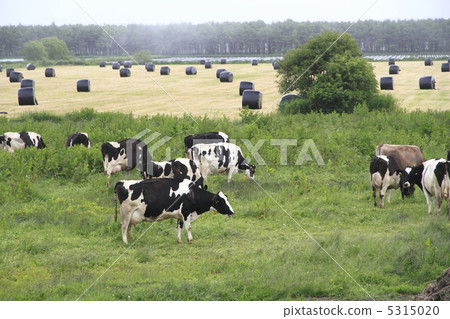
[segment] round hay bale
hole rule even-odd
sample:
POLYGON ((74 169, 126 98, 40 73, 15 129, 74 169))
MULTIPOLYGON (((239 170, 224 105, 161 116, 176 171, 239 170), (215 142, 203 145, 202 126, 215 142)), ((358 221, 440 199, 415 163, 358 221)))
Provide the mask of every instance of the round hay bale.
POLYGON ((224 69, 220 68, 222 69, 217 69, 216 72, 216 78, 219 78, 220 80, 220 73, 221 73, 228 70, 224 69))
POLYGON ((248 81, 242 81, 240 82, 239 91, 239 95, 242 96, 244 91, 247 90, 254 90, 255 88, 254 82, 248 81))
POLYGON ((15 68, 7 68, 6 71, 6 76, 9 77, 12 71, 13 73, 14 69, 15 68))
POLYGON ((205 59, 201 59, 200 62, 201 65, 205 65, 206 61, 205 59))
POLYGON ((432 66, 433 64, 433 62, 431 58, 426 58, 424 64, 425 62, 425 66, 432 66))
POLYGON ((35 86, 35 81, 31 79, 22 79, 21 82, 21 88, 25 88, 30 87, 34 88, 35 86))
POLYGON ((28 63, 26 67, 28 71, 29 70, 35 70, 35 65, 31 64, 33 63, 28 63))
POLYGON ((234 77, 232 72, 228 71, 224 71, 220 73, 220 82, 231 82, 229 83, 233 82, 233 77, 234 77))
POLYGON ((190 67, 186 67, 185 71, 186 75, 195 75, 197 74, 197 70, 195 66, 188 66, 190 67))
POLYGON ((389 68, 389 74, 399 74, 400 69, 399 66, 395 65, 390 65, 389 68))
POLYGON ((393 90, 393 77, 381 77, 380 80, 380 90, 393 90))
POLYGON ((55 69, 53 68, 46 68, 45 71, 45 77, 55 77, 55 69))
POLYGON ((274 62, 273 63, 273 68, 276 70, 280 69, 280 66, 278 62, 276 61, 274 62))
POLYGON ((130 77, 131 75, 131 70, 128 68, 123 68, 121 69, 120 70, 120 77, 130 77))
POLYGON ((10 82, 21 82, 23 78, 23 74, 20 72, 18 72, 14 71, 10 73, 10 78, 9 76, 10 82))
POLYGON ((123 64, 124 68, 132 68, 132 64, 131 61, 124 61, 123 64))
POLYGON ((252 66, 257 66, 258 64, 258 60, 257 59, 253 59, 252 62, 252 66))
POLYGON ((160 75, 170 75, 170 68, 167 66, 162 66, 160 70, 160 75))
POLYGON ((147 63, 146 62, 145 67, 148 72, 154 72, 155 70, 155 65, 152 63, 147 63))
POLYGON ((434 76, 424 76, 426 77, 421 77, 419 80, 419 85, 420 89, 435 89, 435 84, 436 82, 434 76))
POLYGON ((106 62, 105 61, 101 61, 99 64, 100 67, 106 67, 106 62))
POLYGON ((3 66, 1 64, 0 66, 0 72, 4 71, 3 70, 3 66))
POLYGON ((206 61, 205 64, 205 68, 207 69, 212 68, 212 62, 208 61, 206 61))
POLYGON ((221 64, 227 64, 227 60, 223 58, 222 60, 221 58, 221 64))
POLYGON ((77 81, 77 92, 90 92, 90 80, 88 79, 82 79, 77 81))
POLYGON ((444 72, 450 72, 450 63, 442 63, 441 66, 441 71, 444 72))
POLYGON ((19 105, 38 105, 37 98, 36 100, 35 93, 35 89, 32 87, 28 87, 26 88, 20 88, 18 91, 18 101, 19 105))
POLYGON ((300 98, 301 97, 297 94, 291 93, 290 94, 286 94, 282 96, 279 102, 279 106, 280 105, 289 101, 300 98))
POLYGON ((389 58, 388 63, 388 65, 395 65, 395 59, 393 58, 389 58))
POLYGON ((124 65, 124 61, 123 60, 119 60, 118 62, 122 67, 124 65))
POLYGON ((118 62, 113 62, 112 65, 112 69, 120 69, 120 63, 118 62))
POLYGON ((242 107, 247 107, 251 109, 261 109, 262 107, 262 100, 263 96, 262 92, 254 90, 246 90, 243 92, 242 99, 242 107))

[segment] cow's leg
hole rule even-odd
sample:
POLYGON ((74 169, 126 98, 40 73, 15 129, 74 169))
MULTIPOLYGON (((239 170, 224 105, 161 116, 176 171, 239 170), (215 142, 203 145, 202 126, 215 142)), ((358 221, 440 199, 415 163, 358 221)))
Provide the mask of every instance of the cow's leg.
POLYGON ((386 194, 387 202, 390 203, 390 189, 387 189, 386 194))
POLYGON ((183 226, 183 222, 182 220, 178 220, 177 223, 177 239, 178 243, 182 243, 181 236, 181 234, 183 226))
POLYGON ((437 194, 434 201, 435 211, 436 214, 439 215, 440 215, 440 213, 442 202, 442 197, 438 194, 437 194))
POLYGON ((191 231, 191 223, 190 216, 188 216, 184 221, 184 225, 187 232, 188 239, 188 243, 191 244, 192 244, 193 238, 191 231))
POLYGON ((121 226, 123 242, 128 245, 127 234, 129 231, 131 234, 131 229, 129 229, 131 219, 132 215, 132 212, 123 212, 121 208, 121 226))
POLYGON ((384 198, 387 191, 388 186, 384 186, 384 184, 380 190, 380 208, 385 208, 384 203, 384 198))
POLYGON ((373 186, 372 185, 373 194, 374 202, 374 206, 377 207, 377 202, 376 198, 377 194, 377 189, 373 186))
POLYGON ((428 214, 431 214, 432 209, 431 205, 431 201, 430 196, 427 191, 428 190, 424 189, 424 193, 426 200, 428 208, 428 214))

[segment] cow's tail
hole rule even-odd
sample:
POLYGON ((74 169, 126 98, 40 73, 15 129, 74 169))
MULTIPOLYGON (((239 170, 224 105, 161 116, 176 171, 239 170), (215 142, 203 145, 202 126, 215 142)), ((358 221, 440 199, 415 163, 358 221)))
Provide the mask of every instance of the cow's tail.
MULTIPOLYGON (((441 190, 442 192, 442 197, 445 199, 449 199, 450 197, 450 180, 449 175, 450 173, 447 167, 447 171, 442 182, 441 190)), ((447 166, 449 166, 448 164, 447 166)))

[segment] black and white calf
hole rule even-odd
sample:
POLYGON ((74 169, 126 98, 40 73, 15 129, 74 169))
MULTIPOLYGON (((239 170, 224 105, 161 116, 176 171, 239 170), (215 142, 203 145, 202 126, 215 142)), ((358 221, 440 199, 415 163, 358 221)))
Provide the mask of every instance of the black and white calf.
POLYGON ((69 136, 66 142, 66 148, 69 147, 77 145, 83 145, 86 147, 90 148, 91 146, 91 142, 89 138, 87 133, 83 133, 77 132, 69 136))
POLYGON ((140 181, 119 181, 115 186, 115 198, 116 202, 115 217, 117 221, 117 198, 119 199, 120 205, 122 240, 128 244, 127 233, 132 237, 130 225, 135 225, 144 221, 150 222, 159 221, 170 218, 177 219, 177 238, 179 243, 181 243, 181 230, 184 224, 188 237, 188 243, 192 243, 191 224, 200 215, 208 211, 213 209, 224 215, 232 216, 234 212, 225 195, 221 192, 214 194, 207 191, 199 187, 187 179, 183 180, 167 179, 162 178, 140 181))
MULTIPOLYGON (((400 180, 402 172, 399 168, 395 157, 391 155, 386 156, 380 155, 373 158, 370 164, 370 177, 373 193, 374 202, 374 206, 377 206, 376 193, 378 188, 380 189, 379 193, 380 201, 380 208, 384 208, 384 198, 386 194, 389 204, 390 202, 390 189, 398 189, 401 185, 400 180)), ((402 199, 404 195, 402 191, 402 199)))
POLYGON ((39 134, 32 132, 7 132, 0 136, 0 144, 2 148, 12 153, 16 150, 29 147, 35 147, 39 149, 45 148, 46 146, 42 138, 39 134))
POLYGON ((219 131, 220 132, 212 132, 196 134, 192 134, 184 138, 185 147, 186 153, 193 145, 198 144, 210 144, 224 142, 229 142, 229 138, 227 134, 224 133, 219 131))
POLYGON ((442 159, 431 159, 417 166, 405 169, 405 173, 401 181, 404 188, 408 188, 415 184, 422 190, 425 196, 428 208, 428 214, 431 214, 432 208, 431 197, 435 197, 434 201, 435 213, 439 216, 443 199, 447 200, 449 208, 449 220, 450 218, 450 181, 449 177, 450 171, 450 162, 442 159))
POLYGON ((245 159, 240 148, 236 145, 231 143, 217 143, 215 144, 197 144, 190 148, 187 153, 188 158, 193 160, 197 164, 204 179, 206 182, 208 174, 218 174, 228 172, 228 177, 227 181, 230 182, 233 175, 240 170, 243 171, 246 176, 253 179, 255 171, 255 165, 249 164, 245 159))
MULTIPOLYGON (((186 158, 179 158, 168 161, 158 162, 154 161, 150 164, 146 166, 152 170, 147 172, 148 178, 172 178, 180 180, 187 179, 194 182, 200 181, 201 178, 202 177, 199 169, 194 161, 186 158)), ((201 186, 204 182, 200 182, 201 186)))
POLYGON ((138 139, 127 139, 117 142, 109 142, 102 144, 101 149, 103 158, 104 172, 108 175, 108 179, 112 174, 122 171, 130 170, 136 168, 140 171, 143 179, 147 178, 147 164, 151 159, 147 146, 144 142, 138 139))

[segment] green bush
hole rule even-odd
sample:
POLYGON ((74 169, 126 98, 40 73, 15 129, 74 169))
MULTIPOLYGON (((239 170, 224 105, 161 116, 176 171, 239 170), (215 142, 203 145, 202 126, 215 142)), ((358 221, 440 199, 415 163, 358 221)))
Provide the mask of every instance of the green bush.
POLYGON ((367 106, 370 112, 371 111, 393 111, 397 109, 398 107, 398 102, 392 95, 388 94, 386 95, 382 94, 378 94, 373 96, 367 101, 367 106))

